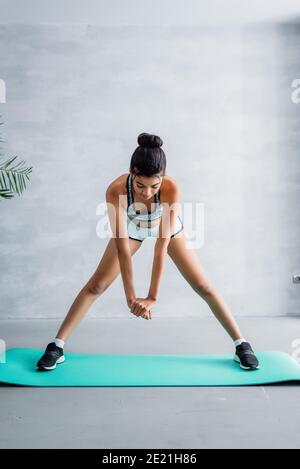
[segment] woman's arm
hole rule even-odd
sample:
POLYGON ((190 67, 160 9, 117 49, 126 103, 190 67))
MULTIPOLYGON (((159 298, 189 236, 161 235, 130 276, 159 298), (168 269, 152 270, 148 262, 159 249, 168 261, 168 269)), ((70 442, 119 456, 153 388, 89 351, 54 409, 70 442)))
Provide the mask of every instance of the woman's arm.
POLYGON ((120 265, 120 269, 123 282, 124 289, 128 307, 130 307, 135 300, 136 296, 133 283, 133 274, 131 254, 130 252, 118 250, 118 257, 120 265))
POLYGON ((180 192, 178 186, 175 182, 171 182, 164 196, 163 209, 162 217, 159 226, 159 231, 154 250, 154 254, 151 278, 150 286, 148 294, 148 298, 155 300, 157 300, 158 292, 164 266, 165 258, 173 229, 174 225, 174 221, 180 211, 180 192))
POLYGON ((133 282, 133 276, 132 259, 126 223, 124 213, 124 209, 121 202, 121 197, 116 188, 109 185, 106 191, 106 199, 110 224, 117 250, 120 266, 120 270, 128 306, 130 307, 132 302, 134 301, 136 297, 133 282))
POLYGON ((155 247, 154 251, 154 255, 152 269, 151 280, 148 294, 147 298, 148 298, 154 301, 157 301, 158 292, 162 274, 164 267, 165 255, 165 251, 162 249, 155 247))

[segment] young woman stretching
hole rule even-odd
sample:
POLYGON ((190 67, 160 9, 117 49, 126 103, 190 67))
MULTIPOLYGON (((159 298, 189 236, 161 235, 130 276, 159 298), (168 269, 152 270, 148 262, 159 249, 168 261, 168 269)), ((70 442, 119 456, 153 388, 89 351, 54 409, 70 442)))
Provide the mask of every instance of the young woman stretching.
POLYGON ((92 304, 112 283, 121 272, 128 307, 133 314, 147 320, 151 319, 151 308, 156 302, 166 253, 171 257, 180 272, 190 285, 207 303, 215 316, 233 340, 235 347, 234 359, 244 370, 253 370, 259 368, 259 363, 250 344, 243 336, 229 308, 203 271, 195 250, 188 246, 189 241, 179 214, 180 194, 178 183, 172 178, 166 175, 166 157, 161 147, 163 143, 159 136, 143 133, 138 136, 138 145, 131 158, 129 172, 121 175, 110 184, 106 191, 106 199, 110 223, 113 235, 109 241, 98 267, 76 297, 53 341, 48 344, 44 353, 37 363, 37 369, 54 370, 57 364, 65 360, 63 349, 65 342, 73 329, 82 319, 92 304), (144 239, 149 236, 156 237, 151 280, 147 298, 137 298, 133 283, 132 256, 141 246, 144 239))

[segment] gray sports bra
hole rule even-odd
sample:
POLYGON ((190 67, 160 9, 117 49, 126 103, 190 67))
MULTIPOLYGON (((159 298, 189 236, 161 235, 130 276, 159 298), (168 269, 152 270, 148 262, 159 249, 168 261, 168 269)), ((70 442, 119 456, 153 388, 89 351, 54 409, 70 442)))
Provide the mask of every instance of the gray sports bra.
POLYGON ((135 211, 133 205, 134 201, 132 189, 132 178, 130 173, 127 178, 127 198, 128 204, 127 211, 127 215, 130 220, 134 220, 146 222, 150 222, 161 217, 162 215, 163 208, 160 202, 159 192, 155 194, 155 210, 152 212, 148 210, 148 213, 140 213, 140 210, 135 211))

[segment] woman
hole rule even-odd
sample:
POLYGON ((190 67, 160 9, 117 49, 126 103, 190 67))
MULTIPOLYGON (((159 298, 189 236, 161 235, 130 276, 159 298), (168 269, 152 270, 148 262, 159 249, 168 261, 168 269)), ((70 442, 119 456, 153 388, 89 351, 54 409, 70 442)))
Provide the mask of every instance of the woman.
POLYGON ((109 185, 106 191, 106 198, 110 223, 113 236, 109 241, 102 258, 95 272, 77 295, 56 336, 47 346, 44 354, 37 363, 37 369, 54 370, 57 364, 65 360, 63 349, 67 337, 84 316, 91 305, 111 284, 121 272, 127 303, 131 313, 147 320, 151 319, 151 308, 156 302, 166 254, 167 252, 181 273, 191 286, 207 303, 216 317, 233 340, 236 348, 234 359, 245 370, 259 369, 259 363, 250 344, 243 336, 231 312, 217 291, 205 275, 195 251, 188 246, 188 238, 178 213, 179 201, 179 188, 177 182, 166 174, 166 157, 161 147, 163 143, 159 136, 143 133, 138 136, 138 145, 131 158, 129 173, 122 174, 109 185), (156 237, 150 288, 146 298, 136 297, 133 281, 132 256, 141 246, 144 239, 149 236, 156 237))

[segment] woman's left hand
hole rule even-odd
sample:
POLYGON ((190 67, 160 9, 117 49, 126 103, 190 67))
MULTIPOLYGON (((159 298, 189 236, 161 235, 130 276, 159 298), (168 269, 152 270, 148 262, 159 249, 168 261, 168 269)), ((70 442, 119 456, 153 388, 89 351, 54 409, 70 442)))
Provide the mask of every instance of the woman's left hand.
MULTIPOLYGON (((131 308, 131 312, 137 316, 143 316, 146 312, 150 311, 151 306, 156 303, 156 301, 149 297, 145 297, 147 298, 136 298, 136 300, 132 303, 131 308)), ((151 318, 151 312, 150 314, 150 320, 151 318)))

